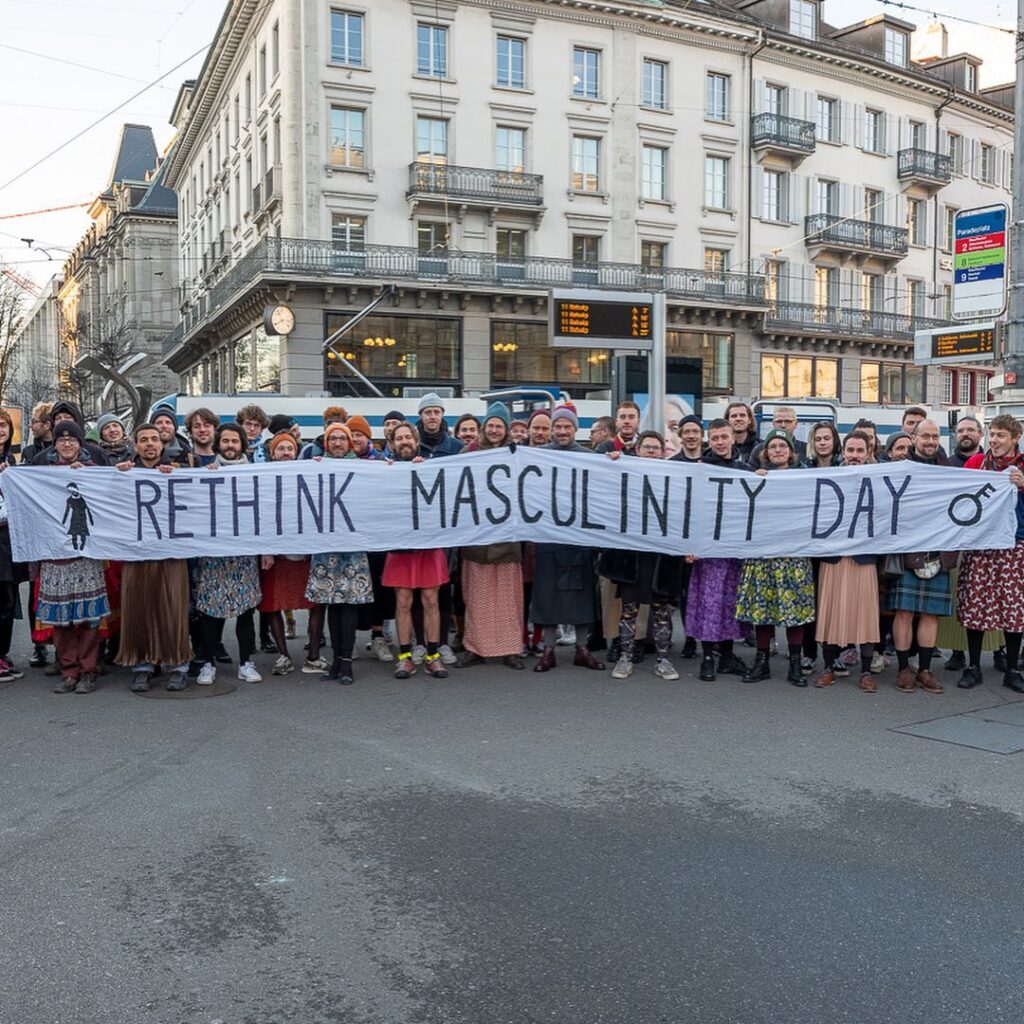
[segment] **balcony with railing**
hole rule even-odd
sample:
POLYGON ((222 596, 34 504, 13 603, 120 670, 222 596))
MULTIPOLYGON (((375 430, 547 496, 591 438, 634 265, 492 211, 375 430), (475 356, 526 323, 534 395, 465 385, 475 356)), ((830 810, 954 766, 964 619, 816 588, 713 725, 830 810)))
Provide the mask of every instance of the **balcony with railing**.
POLYGON ((952 159, 949 155, 916 148, 909 148, 898 151, 898 179, 907 184, 917 185, 934 192, 952 181, 952 159))
POLYGON ((929 317, 915 316, 883 310, 777 301, 770 302, 765 314, 765 332, 771 334, 818 334, 911 342, 916 332, 946 325, 945 321, 929 317))
POLYGON ((768 154, 786 157, 797 163, 816 150, 816 128, 815 123, 774 113, 762 113, 751 116, 751 146, 757 154, 768 154))
POLYGON ((462 204, 495 208, 525 208, 537 210, 543 207, 543 176, 515 170, 503 170, 421 162, 413 162, 409 168, 409 184, 407 198, 416 201, 448 199, 462 204))
POLYGON ((841 256, 873 257, 883 262, 895 262, 904 258, 908 252, 908 230, 904 228, 871 221, 857 220, 833 214, 813 214, 805 218, 805 241, 812 259, 823 252, 841 256))

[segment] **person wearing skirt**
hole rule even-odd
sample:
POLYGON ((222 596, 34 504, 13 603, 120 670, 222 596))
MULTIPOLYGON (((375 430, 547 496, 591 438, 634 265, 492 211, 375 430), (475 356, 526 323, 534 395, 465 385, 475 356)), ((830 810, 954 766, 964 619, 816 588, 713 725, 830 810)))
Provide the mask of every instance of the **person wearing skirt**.
POLYGON ((374 591, 368 558, 365 552, 330 552, 315 554, 310 558, 308 580, 304 594, 304 600, 316 606, 326 606, 328 628, 333 650, 333 659, 328 671, 320 677, 326 681, 335 681, 343 685, 351 685, 354 681, 352 662, 360 608, 374 603, 374 591))
POLYGON ((412 609, 415 592, 420 591, 423 608, 426 652, 424 667, 428 674, 438 678, 445 678, 448 674, 438 652, 440 636, 439 588, 449 580, 448 560, 444 549, 433 549, 389 552, 382 575, 382 585, 394 588, 396 597, 396 626, 400 649, 394 676, 401 679, 410 678, 416 671, 412 658, 413 619, 412 609))
POLYGON ((200 656, 204 663, 197 678, 197 685, 211 685, 216 679, 216 657, 226 618, 235 618, 239 657, 238 679, 248 682, 261 682, 262 678, 251 660, 256 647, 254 613, 262 598, 257 556, 230 556, 226 557, 202 557, 197 560, 197 573, 193 601, 200 615, 199 628, 200 656))

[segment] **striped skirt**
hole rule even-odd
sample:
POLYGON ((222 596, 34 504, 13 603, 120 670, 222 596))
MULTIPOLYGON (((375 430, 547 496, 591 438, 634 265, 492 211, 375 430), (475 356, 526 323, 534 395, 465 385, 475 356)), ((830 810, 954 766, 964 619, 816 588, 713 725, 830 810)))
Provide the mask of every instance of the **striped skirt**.
POLYGON ((520 563, 488 564, 464 561, 461 567, 462 585, 466 608, 463 642, 466 649, 481 657, 498 657, 520 654, 522 649, 522 626, 524 614, 522 568, 520 563))

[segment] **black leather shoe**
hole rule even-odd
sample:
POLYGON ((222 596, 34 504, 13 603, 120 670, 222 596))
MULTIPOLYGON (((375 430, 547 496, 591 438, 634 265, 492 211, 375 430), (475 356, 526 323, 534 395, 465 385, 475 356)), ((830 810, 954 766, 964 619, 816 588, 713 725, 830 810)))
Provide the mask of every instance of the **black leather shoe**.
POLYGON ((718 670, 719 673, 739 675, 741 676, 746 675, 748 671, 748 667, 745 662, 734 654, 730 654, 719 659, 718 670))
POLYGON ((703 681, 716 681, 716 676, 714 657, 710 655, 705 655, 702 659, 699 672, 698 678, 703 681))
POLYGON ((963 689, 970 689, 982 684, 983 680, 981 668, 968 666, 964 668, 960 678, 957 683, 957 687, 963 689))
POLYGON ((803 674, 802 667, 802 656, 799 654, 789 655, 789 668, 786 679, 793 685, 799 687, 808 687, 807 677, 803 674))
POLYGON ((1005 648, 998 648, 993 654, 993 664, 996 671, 1005 674, 1008 670, 1005 648))
POLYGON ((953 651, 950 656, 945 662, 943 667, 947 671, 962 671, 966 666, 966 661, 964 651, 953 651))
POLYGON ((742 682, 747 683, 754 683, 771 678, 771 676, 768 652, 762 651, 757 651, 753 665, 742 675, 742 682))
POLYGON ((1003 686, 1012 690, 1017 693, 1024 693, 1024 676, 1017 670, 1008 672, 1004 675, 1003 686))
POLYGON ((29 661, 30 667, 37 668, 45 667, 48 663, 45 646, 36 644, 33 655, 29 661))
POLYGON ((696 641, 692 638, 687 638, 684 643, 681 652, 681 657, 685 659, 691 659, 696 657, 697 651, 696 641))

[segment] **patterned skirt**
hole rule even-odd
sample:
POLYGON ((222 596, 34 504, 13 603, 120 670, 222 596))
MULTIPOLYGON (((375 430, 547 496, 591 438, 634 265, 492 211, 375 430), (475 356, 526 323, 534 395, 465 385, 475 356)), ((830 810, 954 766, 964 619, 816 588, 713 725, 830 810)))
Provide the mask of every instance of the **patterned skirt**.
POLYGON ((373 585, 367 555, 363 552, 330 552, 314 554, 311 558, 308 580, 305 592, 306 599, 314 604, 343 605, 370 605, 374 599, 373 585))
POLYGON ((40 624, 63 627, 81 624, 96 627, 110 612, 104 581, 103 562, 85 558, 41 563, 37 615, 40 624))
MULTIPOLYGON (((940 618, 936 643, 936 648, 965 651, 967 647, 966 631, 955 615, 955 607, 952 614, 940 618)), ((1001 630, 991 630, 984 633, 982 647, 982 651, 994 651, 1004 645, 1004 637, 1001 630)), ((958 592, 959 567, 951 570, 951 593, 955 596, 958 592)))
POLYGON ((885 611, 905 611, 928 615, 943 616, 951 614, 952 608, 952 596, 949 572, 940 572, 930 579, 921 579, 911 570, 904 570, 901 576, 890 583, 884 605, 885 611))
POLYGON ((1017 541, 1013 549, 966 552, 961 562, 957 602, 957 616, 966 629, 1024 632, 1024 541, 1017 541))
POLYGON ((382 576, 383 586, 406 589, 428 589, 441 586, 449 581, 449 573, 447 557, 444 549, 427 549, 414 551, 392 552, 388 554, 382 576))
POLYGON ((466 607, 463 643, 466 649, 482 657, 500 657, 520 654, 522 649, 523 585, 521 563, 484 564, 463 560, 461 568, 462 588, 466 607))
POLYGON ((819 574, 816 637, 818 642, 839 645, 879 642, 879 611, 878 576, 875 564, 858 564, 850 557, 842 557, 838 563, 822 563, 819 574))
POLYGON ((706 558, 694 563, 690 579, 685 618, 686 635, 701 641, 712 642, 741 639, 744 633, 736 619, 736 598, 743 561, 732 559, 706 558))
POLYGON ((310 559, 307 557, 296 560, 283 556, 276 556, 272 567, 268 570, 261 570, 260 577, 262 596, 258 611, 263 612, 274 612, 286 610, 308 609, 310 605, 304 596, 310 573, 310 559))
POLYGON ((771 558, 767 559, 749 559, 744 562, 737 595, 736 619, 758 625, 798 626, 814 621, 816 613, 814 576, 810 560, 805 558, 771 558))
POLYGON ((193 600, 196 609, 203 614, 219 618, 230 618, 238 616, 258 606, 261 599, 258 560, 255 556, 232 556, 220 558, 206 557, 197 560, 197 577, 193 600))

